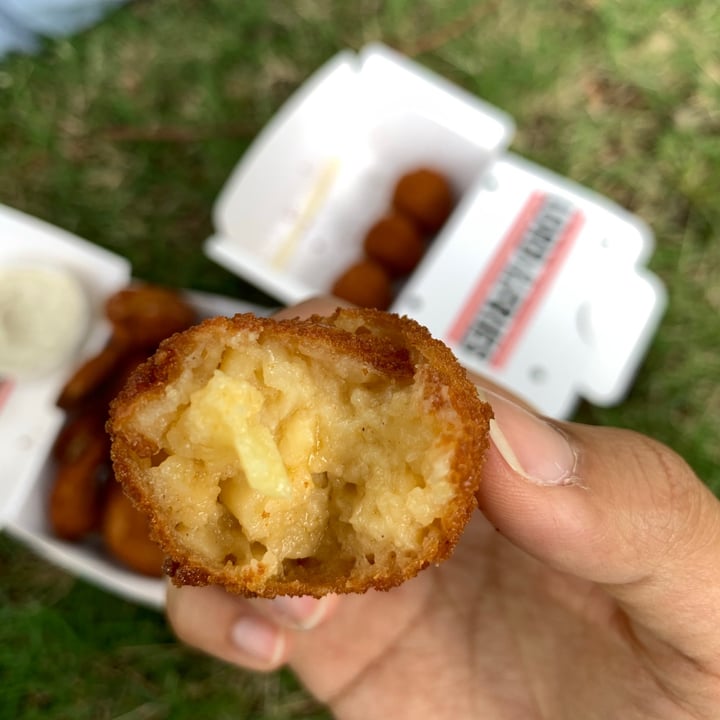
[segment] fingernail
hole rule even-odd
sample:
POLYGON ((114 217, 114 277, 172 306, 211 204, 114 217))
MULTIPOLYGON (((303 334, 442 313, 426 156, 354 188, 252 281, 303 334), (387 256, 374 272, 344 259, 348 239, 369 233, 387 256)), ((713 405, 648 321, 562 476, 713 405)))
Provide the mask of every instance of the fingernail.
POLYGON ((270 665, 277 665, 284 651, 285 641, 284 634, 270 623, 260 618, 244 617, 236 621, 231 630, 231 640, 238 650, 254 658, 270 665))
POLYGON ((279 596, 270 601, 271 611, 278 616, 280 621, 287 625, 296 629, 308 630, 317 626, 326 615, 331 596, 316 598, 309 596, 279 596))
POLYGON ((479 394, 493 407, 494 417, 490 424, 490 438, 505 461, 514 471, 530 481, 545 486, 571 485, 577 483, 576 470, 577 454, 564 434, 555 426, 503 397, 479 388, 479 394))

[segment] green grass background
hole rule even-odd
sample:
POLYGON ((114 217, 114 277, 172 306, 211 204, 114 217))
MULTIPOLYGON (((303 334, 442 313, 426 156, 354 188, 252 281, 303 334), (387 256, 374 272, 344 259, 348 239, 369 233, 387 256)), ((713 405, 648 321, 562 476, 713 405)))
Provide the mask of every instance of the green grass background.
MULTIPOLYGON (((720 13, 716 0, 576 0, 428 0, 365 0, 349 3, 326 0, 157 0, 135 2, 75 39, 51 41, 36 57, 13 57, 0 63, 0 201, 38 216, 130 258, 137 277, 170 285, 220 292, 262 302, 269 299, 204 258, 200 247, 211 231, 210 210, 218 190, 257 132, 306 77, 339 49, 382 40, 512 114, 519 127, 512 149, 616 200, 648 221, 657 235, 657 250, 650 265, 669 287, 670 307, 630 396, 619 408, 580 408, 581 421, 630 427, 657 437, 679 451, 714 490, 720 492, 720 321, 720 13)), ((108 595, 43 562, 6 536, 0 536, 0 718, 147 719, 167 718, 326 718, 287 672, 259 676, 234 670, 175 644, 160 615, 108 595)))

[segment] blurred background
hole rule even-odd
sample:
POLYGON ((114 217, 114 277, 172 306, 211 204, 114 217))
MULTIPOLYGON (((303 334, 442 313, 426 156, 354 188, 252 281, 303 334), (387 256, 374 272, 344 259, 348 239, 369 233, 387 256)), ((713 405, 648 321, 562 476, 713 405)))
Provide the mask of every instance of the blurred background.
MULTIPOLYGON (((34 55, 12 54, 0 61, 0 202, 42 218, 130 259, 135 277, 165 285, 211 291, 269 305, 274 301, 206 259, 201 246, 212 231, 210 213, 215 197, 240 157, 266 122, 311 73, 339 50, 382 41, 511 114, 518 125, 513 150, 614 200, 651 224, 658 246, 649 266, 669 287, 669 309, 628 399, 618 408, 580 407, 578 421, 627 427, 652 435, 679 451, 715 492, 720 492, 720 242, 720 12, 716 1, 524 0, 363 0, 353 3, 310 0, 139 0, 113 9, 101 22, 72 37, 41 40, 34 55)), ((160 614, 116 598, 44 562, 5 535, 0 535, 0 716, 11 718, 135 719, 186 718, 325 718, 325 712, 306 696, 288 671, 262 677, 234 670, 177 645, 160 614)))

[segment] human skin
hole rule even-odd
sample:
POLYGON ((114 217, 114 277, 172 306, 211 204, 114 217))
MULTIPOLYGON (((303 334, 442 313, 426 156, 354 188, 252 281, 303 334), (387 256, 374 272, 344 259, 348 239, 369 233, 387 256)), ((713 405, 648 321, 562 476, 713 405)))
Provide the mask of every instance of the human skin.
MULTIPOLYGON (((308 689, 339 718, 490 718, 497 720, 717 719, 720 706, 720 503, 680 457, 664 446, 632 431, 549 422, 477 378, 495 414, 476 512, 451 558, 389 592, 370 592, 358 595, 247 601, 216 588, 168 588, 168 618, 181 641, 245 669, 269 671, 289 664, 308 689)), ((317 300, 282 312, 285 317, 331 312, 335 301, 317 300)))

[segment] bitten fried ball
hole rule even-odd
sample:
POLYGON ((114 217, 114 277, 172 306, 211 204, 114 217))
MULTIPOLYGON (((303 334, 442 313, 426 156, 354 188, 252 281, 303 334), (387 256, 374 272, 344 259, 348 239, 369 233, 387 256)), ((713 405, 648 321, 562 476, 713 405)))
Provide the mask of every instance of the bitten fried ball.
POLYGON ((380 264, 393 276, 400 277, 411 273, 420 261, 425 251, 425 244, 415 225, 406 217, 397 213, 393 213, 383 217, 370 228, 364 240, 364 249, 367 256, 380 264))
POLYGON ((388 273, 379 263, 370 260, 363 260, 349 267, 335 282, 332 288, 333 295, 360 307, 384 310, 390 307, 393 299, 392 281, 388 273))
POLYGON ((330 316, 280 321, 247 315, 209 320, 164 342, 155 355, 137 370, 112 406, 109 425, 115 474, 135 504, 149 516, 153 535, 171 559, 164 566, 176 584, 220 584, 239 594, 265 596, 362 592, 370 588, 388 589, 450 555, 475 507, 491 413, 449 349, 412 319, 372 310, 342 309, 330 316))
POLYGON ((424 231, 431 234, 437 232, 447 220, 452 211, 454 203, 452 189, 446 177, 437 171, 427 168, 421 168, 403 175, 396 184, 393 195, 393 207, 399 212, 404 214, 414 221, 424 231))

